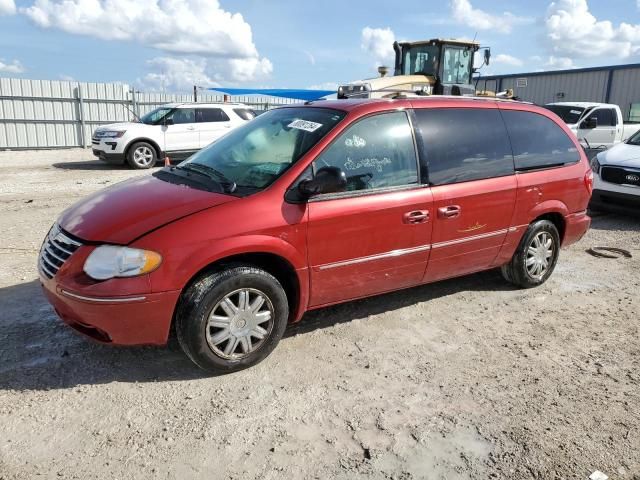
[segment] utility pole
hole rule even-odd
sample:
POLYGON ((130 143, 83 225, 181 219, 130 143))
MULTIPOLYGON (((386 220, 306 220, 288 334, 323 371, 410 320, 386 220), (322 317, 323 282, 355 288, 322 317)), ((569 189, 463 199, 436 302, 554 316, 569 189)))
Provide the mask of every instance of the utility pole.
POLYGON ((195 84, 193 87, 193 95, 194 103, 197 103, 197 87, 195 84))

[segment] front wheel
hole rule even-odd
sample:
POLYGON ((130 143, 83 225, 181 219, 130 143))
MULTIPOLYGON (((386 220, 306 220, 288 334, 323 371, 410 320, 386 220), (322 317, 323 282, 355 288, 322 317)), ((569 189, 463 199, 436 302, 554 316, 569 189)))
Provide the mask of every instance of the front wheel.
POLYGON ((547 220, 538 220, 529 226, 510 262, 501 268, 503 277, 509 282, 523 288, 531 288, 542 284, 549 278, 555 267, 559 254, 560 242, 558 230, 554 224, 547 220))
POLYGON ((289 313, 286 293, 277 279, 264 270, 246 265, 241 265, 203 276, 188 288, 181 298, 176 317, 176 330, 179 343, 189 358, 202 369, 216 373, 227 373, 240 370, 257 364, 269 355, 277 345, 285 330, 289 313))
POLYGON ((147 169, 153 167, 157 160, 157 155, 153 146, 145 142, 138 142, 132 145, 127 154, 127 161, 130 166, 135 169, 147 169))

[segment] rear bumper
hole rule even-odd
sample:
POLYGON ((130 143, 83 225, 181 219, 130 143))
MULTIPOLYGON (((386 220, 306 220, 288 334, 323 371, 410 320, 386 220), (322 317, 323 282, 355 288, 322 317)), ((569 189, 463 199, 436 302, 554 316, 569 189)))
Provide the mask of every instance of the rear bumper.
POLYGON ((81 293, 69 291, 52 280, 41 278, 44 293, 63 322, 82 334, 102 343, 118 345, 165 345, 167 341, 174 311, 180 292, 176 291, 117 297, 102 297, 86 296, 81 293))
POLYGON ((581 211, 565 216, 565 229, 563 241, 563 246, 568 246, 580 240, 585 235, 589 228, 591 223, 591 218, 588 216, 586 211, 581 211))
POLYGON ((590 204, 590 207, 596 210, 604 210, 636 216, 640 215, 640 188, 636 194, 624 193, 620 192, 596 189, 593 193, 590 204))
POLYGON ((122 153, 108 153, 104 151, 96 149, 92 149, 93 155, 97 157, 101 160, 111 164, 123 164, 125 160, 125 155, 122 153))

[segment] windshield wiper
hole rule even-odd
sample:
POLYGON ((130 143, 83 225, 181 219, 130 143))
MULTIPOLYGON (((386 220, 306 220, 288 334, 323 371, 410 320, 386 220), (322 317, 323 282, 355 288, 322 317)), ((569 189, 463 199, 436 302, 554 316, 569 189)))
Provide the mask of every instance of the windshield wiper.
POLYGON ((193 162, 189 162, 182 165, 177 166, 176 168, 192 171, 208 177, 212 178, 209 172, 217 177, 219 182, 223 187, 227 193, 233 193, 236 191, 237 187, 236 183, 230 180, 221 172, 214 168, 207 165, 193 162))

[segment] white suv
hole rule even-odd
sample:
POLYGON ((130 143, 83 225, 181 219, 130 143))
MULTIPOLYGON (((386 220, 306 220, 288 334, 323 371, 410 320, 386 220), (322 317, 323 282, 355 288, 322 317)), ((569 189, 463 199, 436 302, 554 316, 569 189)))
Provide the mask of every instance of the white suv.
POLYGON ((164 159, 165 153, 172 161, 184 159, 230 131, 252 119, 256 116, 255 112, 245 105, 238 103, 180 103, 163 105, 143 116, 139 122, 115 123, 101 126, 94 131, 92 138, 93 154, 106 162, 118 164, 128 163, 132 168, 141 169, 151 168, 159 160, 164 159))

